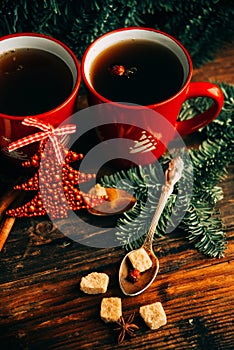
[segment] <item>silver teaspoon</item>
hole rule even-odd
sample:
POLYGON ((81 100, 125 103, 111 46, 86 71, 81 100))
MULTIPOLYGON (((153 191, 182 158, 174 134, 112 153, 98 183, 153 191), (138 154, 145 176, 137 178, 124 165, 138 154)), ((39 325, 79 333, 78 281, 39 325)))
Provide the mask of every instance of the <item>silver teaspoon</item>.
POLYGON ((154 253, 152 245, 155 231, 160 217, 169 197, 173 191, 175 183, 181 178, 183 167, 183 163, 182 158, 178 157, 171 160, 167 169, 165 172, 165 183, 162 187, 162 191, 159 200, 158 204, 148 231, 143 244, 141 247, 126 254, 121 263, 119 271, 119 282, 121 290, 126 295, 131 296, 135 296, 146 290, 154 280, 159 270, 159 261, 154 253), (137 266, 137 262, 143 258, 146 261, 147 269, 140 273, 136 266, 137 266), (135 275, 137 275, 137 277, 134 282, 135 275), (130 277, 134 277, 131 281, 130 277))

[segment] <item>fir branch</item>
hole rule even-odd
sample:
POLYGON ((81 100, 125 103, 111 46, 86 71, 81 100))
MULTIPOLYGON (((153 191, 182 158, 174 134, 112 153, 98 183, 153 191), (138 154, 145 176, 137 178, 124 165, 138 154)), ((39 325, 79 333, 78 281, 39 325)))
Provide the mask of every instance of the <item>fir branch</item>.
POLYGON ((180 225, 180 228, 184 229, 186 232, 187 239, 201 252, 211 257, 215 257, 219 258, 224 256, 224 252, 226 247, 226 236, 223 230, 223 225, 221 220, 219 211, 211 207, 210 207, 209 203, 202 203, 198 198, 197 201, 191 203, 190 207, 187 212, 185 217, 180 225))
MULTIPOLYGON (((157 206, 164 180, 164 174, 161 170, 167 168, 168 164, 172 157, 172 155, 165 154, 159 161, 161 162, 142 167, 132 168, 126 172, 122 171, 111 176, 107 176, 102 179, 102 184, 108 187, 117 187, 133 193, 137 200, 137 204, 129 213, 125 213, 118 221, 118 231, 116 234, 121 243, 126 249, 139 247, 143 242, 144 238, 157 206), (120 185, 128 183, 123 187, 120 185), (127 180, 126 182, 122 179, 127 180)), ((163 235, 167 232, 171 232, 179 223, 184 215, 188 206, 190 196, 191 196, 193 170, 190 165, 190 162, 187 150, 182 150, 180 155, 184 162, 184 172, 179 182, 175 185, 174 194, 171 195, 163 212, 159 220, 156 233, 157 237, 163 235)))

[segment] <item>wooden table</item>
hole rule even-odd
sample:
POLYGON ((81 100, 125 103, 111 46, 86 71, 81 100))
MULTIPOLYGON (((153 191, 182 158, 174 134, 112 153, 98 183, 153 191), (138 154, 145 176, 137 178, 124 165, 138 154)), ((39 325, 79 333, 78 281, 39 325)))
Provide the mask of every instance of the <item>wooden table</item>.
MULTIPOLYGON (((158 240, 156 249, 160 260, 160 271, 156 280, 147 291, 137 297, 126 297, 121 293, 118 283, 118 267, 125 252, 121 247, 100 249, 84 246, 71 240, 56 229, 49 233, 45 230, 40 232, 37 225, 43 222, 49 226, 47 219, 18 219, 15 224, 1 254, 0 265, 0 349, 7 349, 64 349, 100 349, 104 350, 117 349, 173 349, 184 350, 195 349, 226 350, 234 348, 234 314, 233 310, 234 300, 234 279, 233 275, 234 259, 233 181, 233 167, 230 166, 228 176, 222 184, 224 198, 220 204, 223 222, 226 226, 228 244, 225 257, 220 259, 210 259, 197 252, 188 242, 179 231, 158 240), (103 295, 86 295, 80 291, 79 286, 81 277, 92 271, 104 271, 110 276, 110 282, 106 297, 117 296, 122 298, 123 316, 136 312, 135 322, 141 327, 134 338, 127 338, 122 345, 117 345, 117 334, 112 325, 107 325, 99 318, 100 306, 103 295), (139 307, 156 301, 161 301, 167 316, 167 324, 156 331, 149 330, 138 315, 139 307)), ((217 59, 194 71, 194 80, 205 80, 234 82, 234 68, 232 64, 234 56, 234 49, 230 46, 217 53, 217 59)), ((107 233, 115 222, 110 219, 97 220, 95 229, 89 231, 81 222, 79 229, 82 235, 107 233)))

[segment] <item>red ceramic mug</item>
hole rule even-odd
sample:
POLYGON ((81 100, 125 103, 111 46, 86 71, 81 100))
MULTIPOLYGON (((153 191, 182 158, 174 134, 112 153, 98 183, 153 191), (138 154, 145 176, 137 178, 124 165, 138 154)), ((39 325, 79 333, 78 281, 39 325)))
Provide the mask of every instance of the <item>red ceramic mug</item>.
POLYGON ((22 120, 28 116, 33 116, 56 127, 68 117, 74 113, 81 76, 79 63, 75 55, 66 45, 54 38, 45 35, 33 33, 17 33, 0 38, 0 73, 2 76, 0 83, 0 90, 2 98, 0 96, 0 149, 8 158, 14 162, 17 160, 25 160, 35 152, 36 148, 34 144, 19 149, 9 153, 7 147, 9 143, 39 131, 38 129, 22 125, 22 120), (5 80, 4 75, 6 78, 11 76, 11 80, 5 80), (18 91, 13 88, 18 85, 18 91), (65 85, 67 90, 64 93, 65 85), (22 76, 16 74, 26 74, 22 76), (9 68, 7 71, 7 64, 9 68))
MULTIPOLYGON (((135 142, 139 151, 133 150, 132 143, 126 151, 126 143, 123 143, 123 158, 129 158, 128 154, 132 153, 130 159, 139 164, 148 164, 159 158, 166 150, 169 142, 178 134, 182 136, 191 133, 208 124, 219 114, 223 104, 223 95, 221 89, 212 83, 204 82, 191 82, 192 72, 192 61, 186 49, 176 39, 165 33, 154 29, 138 27, 131 27, 114 30, 100 37, 90 44, 83 57, 82 64, 82 76, 88 92, 89 104, 94 105, 104 103, 108 103, 114 106, 114 116, 109 125, 105 119, 102 126, 102 115, 100 114, 98 133, 99 137, 103 141, 113 138, 126 138, 135 142), (210 107, 204 112, 186 121, 178 121, 178 116, 182 105, 185 100, 199 96, 208 97, 213 101, 210 107), (139 80, 137 75, 143 65, 150 67, 147 73, 147 79, 139 80), (143 148, 144 138, 153 139, 154 147, 143 148), (98 79, 99 71, 106 71, 101 75, 98 79), (128 89, 134 92, 128 95, 128 89), (117 82, 112 91, 112 84, 117 82), (152 97, 147 101, 148 94, 152 97), (157 59, 161 54, 161 61, 157 59), (134 152, 135 159, 131 158, 134 152), (165 93, 160 94, 164 88, 165 93), (158 47, 161 51, 157 54, 158 47), (141 95, 146 98, 141 100, 141 95), (175 62, 175 68, 171 68, 175 62), (157 73, 155 78, 154 69, 157 73), (137 56, 141 56, 140 61, 137 56)), ((121 147, 121 141, 118 146, 121 147)))

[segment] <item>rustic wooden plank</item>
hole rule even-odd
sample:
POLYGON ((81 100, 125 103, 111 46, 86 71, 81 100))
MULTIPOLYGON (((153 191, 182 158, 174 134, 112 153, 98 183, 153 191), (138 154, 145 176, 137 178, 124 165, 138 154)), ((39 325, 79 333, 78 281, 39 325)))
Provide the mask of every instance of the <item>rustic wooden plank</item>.
MULTIPOLYGON (((124 314, 128 314, 133 311, 137 312, 141 305, 159 300, 163 303, 168 317, 168 325, 158 332, 150 332, 142 323, 138 315, 136 319, 142 328, 137 337, 138 344, 148 343, 149 349, 152 341, 163 349, 173 349, 179 341, 181 349, 188 349, 201 342, 200 333, 196 334, 199 328, 205 327, 208 342, 210 335, 209 330, 215 329, 215 323, 227 325, 233 300, 233 261, 229 261, 233 254, 223 259, 207 259, 184 244, 179 232, 177 236, 165 237, 157 244, 163 247, 163 251, 157 250, 160 257, 160 272, 157 279, 148 292, 140 296, 132 298, 123 297, 119 290, 116 275, 118 271, 117 267, 124 253, 121 249, 112 251, 110 257, 106 259, 107 250, 90 250, 89 254, 86 253, 88 271, 81 270, 81 255, 74 245, 73 250, 67 245, 67 257, 65 253, 59 267, 57 260, 44 265, 48 259, 42 259, 40 272, 36 271, 28 276, 2 284, 2 305, 8 306, 0 313, 5 315, 4 320, 0 319, 0 325, 6 327, 8 334, 12 339, 18 327, 26 334, 35 348, 40 346, 53 348, 53 342, 49 341, 54 338, 55 348, 62 348, 65 340, 69 334, 71 344, 66 345, 68 349, 76 346, 80 348, 94 348, 100 346, 107 349, 110 345, 114 349, 116 345, 110 342, 110 338, 116 337, 110 326, 106 326, 99 318, 99 309, 102 296, 87 296, 80 292, 78 286, 81 276, 92 270, 100 269, 100 261, 103 271, 110 272, 111 278, 110 290, 107 295, 113 295, 122 296, 124 314), (185 334, 181 339, 180 335, 190 331, 193 335, 194 340, 190 340, 190 344, 186 343, 185 334), (94 336, 87 347, 87 338, 95 327, 94 336), (180 243, 182 243, 184 250, 179 252, 180 243), (166 333, 167 341, 163 346, 166 333), (12 330, 9 334, 9 324, 12 330), (69 256, 72 257, 69 265, 69 256), (79 333, 79 337, 73 335, 79 333), (102 339, 101 345, 98 339, 102 339)), ((234 331, 229 325, 226 337, 234 331)), ((132 340, 125 342, 126 347, 131 348, 132 340)), ((37 255, 32 258, 39 262, 41 258, 37 255)), ((229 246, 233 253, 233 240, 229 246)), ((49 253, 49 245, 46 247, 49 253)), ((62 250, 58 246, 57 251, 62 250)))
POLYGON ((207 63, 203 65, 203 66, 199 68, 194 70, 193 79, 195 81, 205 81, 220 82, 225 82, 228 84, 234 84, 233 67, 234 46, 232 41, 232 43, 228 43, 222 48, 217 52, 215 60, 207 63))

